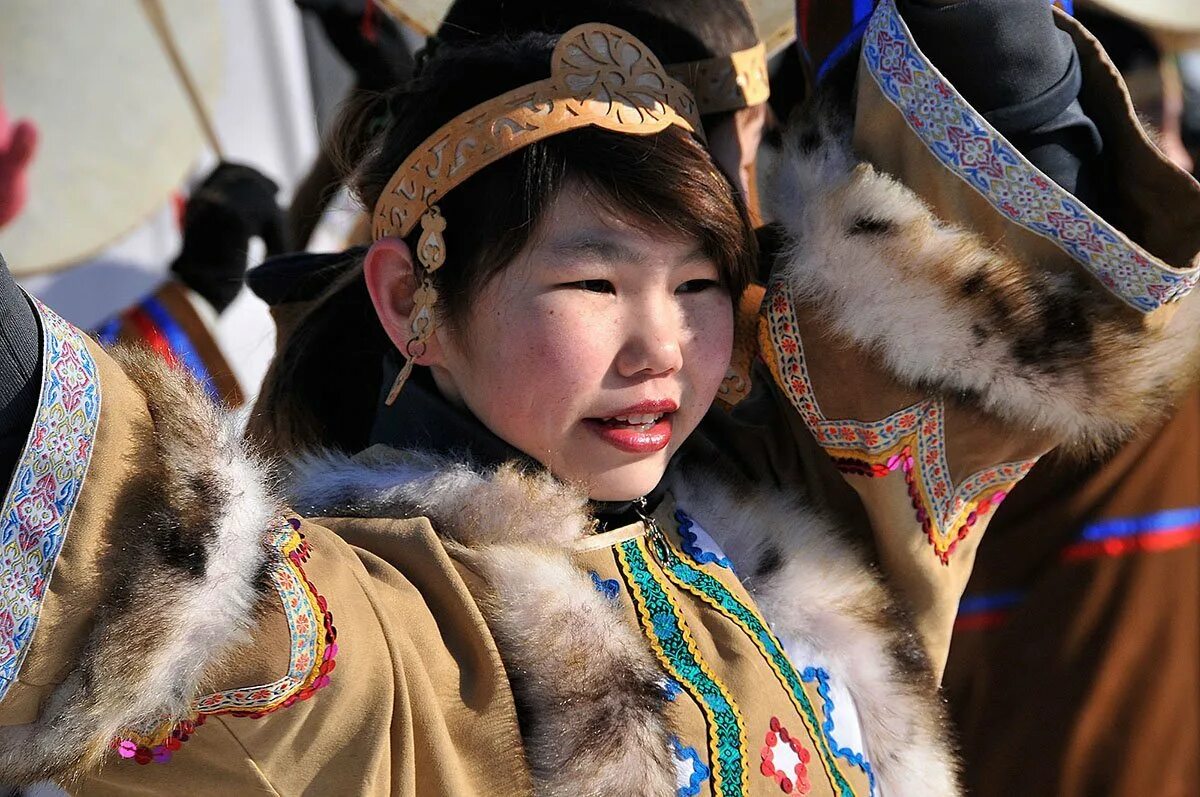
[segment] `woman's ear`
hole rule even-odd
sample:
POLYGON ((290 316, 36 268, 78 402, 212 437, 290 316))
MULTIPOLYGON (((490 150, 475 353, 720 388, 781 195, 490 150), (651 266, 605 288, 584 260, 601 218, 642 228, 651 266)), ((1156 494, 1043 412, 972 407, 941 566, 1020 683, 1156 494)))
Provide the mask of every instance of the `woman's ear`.
MULTIPOLYGON (((375 242, 369 249, 364 260, 364 277, 368 291, 383 329, 402 355, 408 357, 408 343, 413 336, 412 317, 414 310, 414 293, 419 285, 410 248, 402 239, 390 237, 375 242)), ((427 340, 424 352, 413 361, 419 365, 436 365, 441 363, 441 347, 436 334, 430 334, 427 340)))

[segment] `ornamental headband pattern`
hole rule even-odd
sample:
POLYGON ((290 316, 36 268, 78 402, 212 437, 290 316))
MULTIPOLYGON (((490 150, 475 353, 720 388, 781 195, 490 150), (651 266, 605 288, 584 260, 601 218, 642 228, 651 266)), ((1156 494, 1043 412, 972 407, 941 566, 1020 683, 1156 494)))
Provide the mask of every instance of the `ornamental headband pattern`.
MULTIPOLYGON (((561 36, 551 56, 551 77, 510 91, 458 115, 421 143, 397 169, 374 207, 373 238, 408 235, 421 217, 430 216, 428 228, 444 225, 435 205, 441 197, 483 168, 531 144, 557 134, 591 126, 636 135, 651 135, 675 124, 703 139, 698 107, 690 90, 668 73, 647 46, 630 33, 609 25, 591 23, 575 27, 561 36)), ((437 265, 425 262, 426 246, 418 246, 418 256, 428 269, 437 265)))

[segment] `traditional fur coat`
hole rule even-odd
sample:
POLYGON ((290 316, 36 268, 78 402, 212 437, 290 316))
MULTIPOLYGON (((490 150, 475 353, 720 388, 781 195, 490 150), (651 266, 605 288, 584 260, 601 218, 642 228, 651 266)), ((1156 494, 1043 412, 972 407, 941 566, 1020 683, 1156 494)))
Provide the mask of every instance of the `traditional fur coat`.
POLYGON ((92 469, 77 497, 76 521, 60 555, 56 586, 69 587, 84 613, 48 612, 2 707, 0 777, 14 783, 54 776, 87 793, 223 788, 235 791, 443 794, 775 794, 781 787, 813 794, 954 795, 956 776, 933 680, 903 618, 857 550, 800 494, 757 487, 709 456, 677 461, 660 506, 647 520, 598 533, 582 492, 510 465, 487 469, 425 453, 376 447, 356 457, 323 454, 299 462, 290 492, 292 505, 322 519, 307 521, 285 512, 266 472, 194 386, 149 358, 123 355, 120 365, 47 314, 62 355, 79 359, 105 397, 90 438, 92 469), (57 671, 58 682, 25 675, 57 671))

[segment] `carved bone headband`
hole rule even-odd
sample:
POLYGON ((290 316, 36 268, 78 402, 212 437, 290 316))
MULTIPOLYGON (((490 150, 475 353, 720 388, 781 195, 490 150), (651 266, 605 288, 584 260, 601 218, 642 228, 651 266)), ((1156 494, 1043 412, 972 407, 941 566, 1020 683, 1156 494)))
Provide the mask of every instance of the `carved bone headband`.
POLYGON ((675 124, 703 139, 696 103, 687 87, 670 76, 642 41, 617 27, 601 24, 585 24, 563 33, 551 56, 551 77, 510 91, 458 115, 433 133, 407 157, 391 178, 376 204, 372 237, 406 236, 443 195, 483 168, 537 141, 589 125, 636 135, 650 135, 675 124))
POLYGON ((406 361, 386 402, 392 404, 410 373, 414 359, 421 356, 433 328, 437 293, 429 276, 446 262, 443 234, 447 223, 436 204, 445 194, 487 166, 531 144, 557 134, 592 126, 634 135, 650 135, 676 125, 704 140, 696 103, 688 87, 670 76, 646 45, 628 32, 609 25, 589 23, 563 33, 551 55, 551 77, 510 91, 458 115, 426 139, 400 164, 375 205, 372 239, 408 236, 420 220, 422 232, 417 245, 417 257, 425 272, 414 296, 415 307, 411 319, 412 336, 405 348, 406 361))

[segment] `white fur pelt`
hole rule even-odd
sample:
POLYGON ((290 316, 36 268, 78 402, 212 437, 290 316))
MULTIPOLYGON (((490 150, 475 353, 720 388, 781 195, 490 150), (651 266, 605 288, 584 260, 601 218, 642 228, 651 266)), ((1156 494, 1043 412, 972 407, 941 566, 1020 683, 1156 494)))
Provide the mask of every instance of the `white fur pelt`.
MULTIPOLYGON (((638 774, 623 785, 603 784, 613 794, 670 793, 674 780, 666 778, 652 788, 643 785, 652 767, 671 766, 656 754, 666 749, 656 677, 662 676, 643 639, 616 616, 585 575, 569 563, 564 546, 592 531, 584 494, 543 474, 525 474, 510 465, 486 473, 463 463, 379 447, 352 459, 334 453, 310 456, 295 464, 294 502, 315 512, 380 517, 428 516, 437 531, 473 551, 472 562, 485 569, 495 592, 483 607, 513 678, 519 706, 533 713, 532 727, 544 738, 528 738, 530 759, 546 794, 604 793, 596 779, 617 777, 624 766, 638 774), (593 716, 612 740, 625 738, 624 749, 591 749, 580 767, 561 748, 579 751, 603 741, 601 736, 578 737, 593 716), (572 766, 570 778, 548 785, 545 780, 561 766, 572 766), (613 765, 600 767, 598 757, 613 765)), ((829 519, 788 497, 684 464, 675 469, 669 486, 678 499, 719 540, 775 630, 820 651, 849 688, 858 708, 881 794, 891 797, 940 797, 959 794, 954 757, 945 734, 945 719, 924 655, 912 631, 858 551, 844 541, 829 519)))
POLYGON ((781 492, 757 488, 694 458, 675 468, 669 485, 680 506, 718 542, 775 633, 818 653, 847 687, 856 707, 879 792, 887 797, 925 797, 958 794, 957 765, 946 733, 947 721, 922 648, 916 635, 883 586, 828 516, 781 492))
POLYGON ((66 680, 56 689, 36 724, 0 728, 0 782, 21 786, 45 779, 68 781, 95 767, 122 729, 142 726, 164 718, 185 718, 207 668, 248 637, 249 628, 257 621, 270 589, 265 574, 278 555, 266 544, 268 531, 282 519, 282 505, 265 475, 267 469, 246 449, 234 419, 216 408, 192 380, 148 354, 117 349, 113 355, 145 394, 154 428, 124 494, 113 528, 119 530, 101 564, 106 586, 87 643, 66 680))
POLYGON ((773 270, 797 301, 818 306, 830 332, 876 355, 902 384, 962 399, 1022 428, 1048 430, 1065 445, 1080 450, 1105 449, 1163 413, 1195 377, 1200 360, 1200 295, 1183 300, 1170 324, 1156 330, 1143 326, 1141 316, 1115 298, 1080 266, 1052 271, 994 247, 973 231, 939 220, 912 190, 853 155, 849 140, 854 121, 840 99, 842 88, 826 87, 790 124, 779 161, 765 190, 764 205, 786 232, 787 242, 773 270))
POLYGON ((663 673, 637 630, 625 623, 617 608, 594 588, 589 576, 571 563, 569 544, 593 532, 585 494, 542 473, 523 473, 511 464, 485 473, 455 460, 378 446, 352 459, 329 453, 308 456, 295 463, 292 493, 296 504, 318 513, 382 517, 427 517, 451 545, 469 549, 471 565, 491 587, 480 603, 511 681, 536 792, 547 797, 622 795, 665 797, 675 794, 676 782, 660 682, 663 673))

